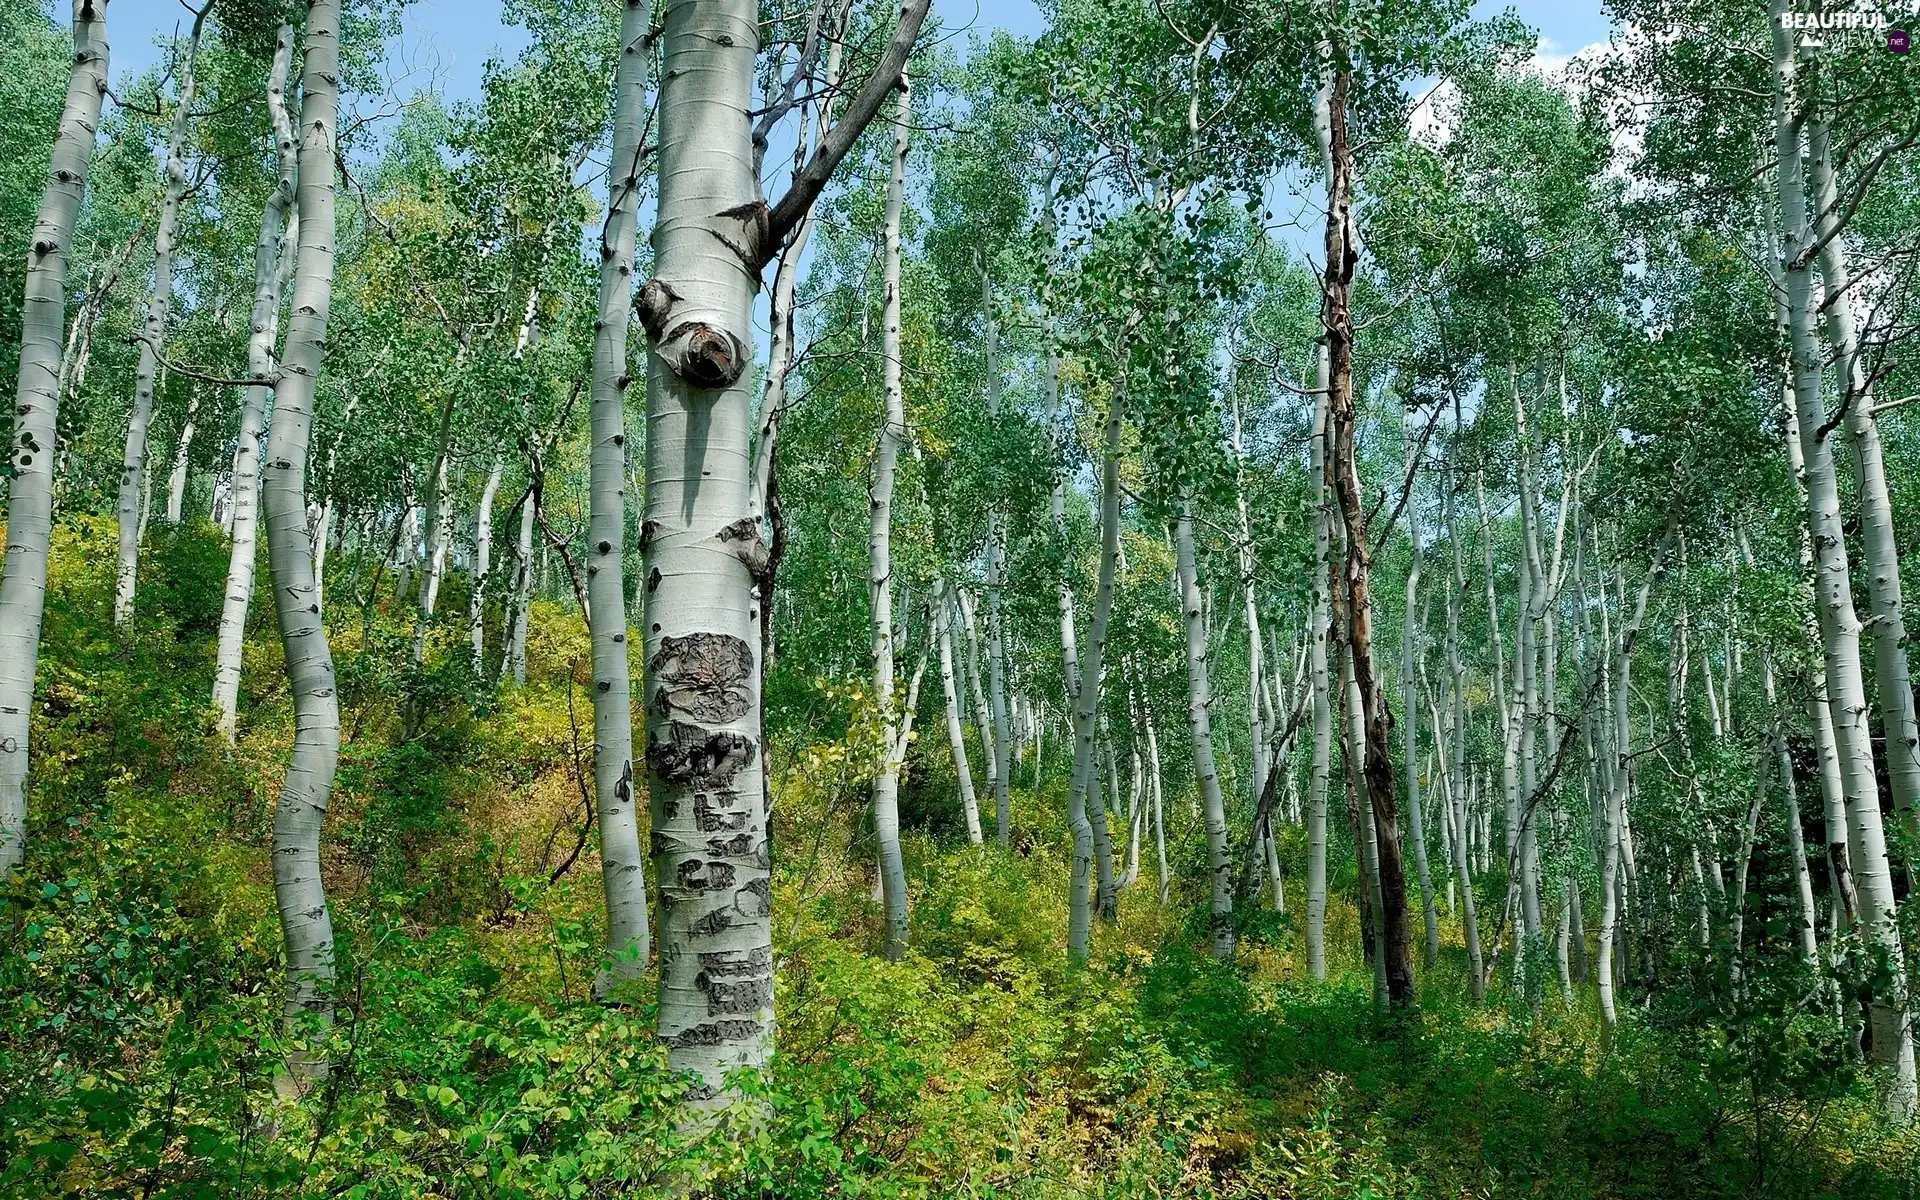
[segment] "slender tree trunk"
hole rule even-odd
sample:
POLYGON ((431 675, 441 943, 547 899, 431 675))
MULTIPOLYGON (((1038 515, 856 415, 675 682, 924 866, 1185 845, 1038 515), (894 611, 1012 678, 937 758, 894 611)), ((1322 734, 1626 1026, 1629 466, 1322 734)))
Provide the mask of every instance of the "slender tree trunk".
POLYGON ((1182 595, 1182 611, 1186 634, 1188 719, 1197 783, 1201 795, 1208 849, 1212 953, 1216 958, 1231 959, 1235 948, 1232 902, 1232 867, 1228 848, 1224 801, 1214 760, 1209 713, 1211 697, 1206 656, 1207 640, 1203 617, 1192 528, 1191 498, 1184 499, 1175 530, 1177 565, 1182 595))
MULTIPOLYGON (((986 552, 986 596, 990 711, 991 723, 980 728, 995 805, 996 843, 1004 850, 1010 845, 1010 791, 1013 749, 1007 697, 1007 654, 1003 590, 1006 582, 1006 535, 1003 515, 997 506, 990 510, 986 552)), ((982 271, 983 317, 986 333, 987 402, 990 421, 998 422, 1002 402, 997 323, 992 307, 991 276, 982 271)), ((972 645, 971 622, 968 637, 972 645)))
POLYGON ((183 157, 195 88, 195 70, 205 16, 212 7, 210 3, 196 15, 186 56, 181 66, 176 104, 170 127, 162 197, 157 219, 153 283, 142 325, 135 393, 129 421, 117 511, 119 524, 114 623, 124 628, 132 618, 136 588, 138 552, 142 533, 140 517, 148 457, 148 428, 151 421, 160 349, 166 335, 173 291, 172 258, 178 209, 187 186, 183 157))
POLYGON ((969 764, 961 713, 961 700, 955 678, 952 644, 953 610, 955 606, 943 579, 935 579, 933 600, 934 618, 938 623, 938 650, 949 746, 956 777, 958 792, 971 844, 979 845, 983 839, 976 794, 969 764))
MULTIPOLYGON (((595 998, 631 1001, 632 984, 644 973, 651 952, 645 866, 640 845, 632 740, 632 714, 623 563, 627 519, 624 393, 629 381, 627 341, 632 302, 636 226, 649 59, 646 12, 630 2, 623 13, 616 81, 608 209, 600 241, 600 274, 590 407, 590 496, 586 593, 593 677, 595 808, 599 829, 606 911, 605 959, 594 983, 595 998)), ((527 503, 540 502, 537 488, 527 503)))
MULTIPOLYGON (((1677 536, 1677 522, 1670 518, 1665 536, 1639 588, 1630 617, 1622 608, 1625 621, 1614 645, 1610 670, 1603 666, 1599 685, 1609 698, 1611 716, 1607 750, 1610 764, 1606 827, 1603 831, 1602 907, 1597 975, 1600 1007, 1604 1028, 1609 1039, 1617 1021, 1614 993, 1614 939, 1620 913, 1618 898, 1622 856, 1631 854, 1626 812, 1633 760, 1630 706, 1632 653, 1642 628, 1650 596, 1666 568, 1667 549, 1677 536)), ((1606 607, 1601 605, 1603 647, 1608 643, 1606 607)), ((1625 579, 1620 582, 1621 601, 1625 598, 1625 579)))
POLYGON ((1473 815, 1471 801, 1472 791, 1465 760, 1467 715, 1466 668, 1460 652, 1459 621, 1461 604, 1467 590, 1462 541, 1453 508, 1454 487, 1442 489, 1443 515, 1451 548, 1453 585, 1446 598, 1446 650, 1449 672, 1450 744, 1439 751, 1442 756, 1450 756, 1449 821, 1453 829, 1453 865, 1460 893, 1463 937, 1469 960, 1471 989, 1476 1003, 1484 999, 1485 977, 1472 874, 1473 815))
MULTIPOLYGON (((1439 947, 1438 914, 1428 861, 1418 760, 1420 724, 1416 694, 1416 671, 1421 633, 1418 597, 1422 567, 1422 554, 1416 504, 1410 501, 1405 509, 1410 545, 1410 566, 1406 582, 1401 645, 1401 701, 1405 719, 1404 750, 1408 813, 1415 866, 1421 892, 1424 929, 1423 964, 1430 968, 1437 962, 1439 947)), ((1410 436, 1407 442, 1408 455, 1415 453, 1410 436)), ((1410 479, 1414 464, 1408 463, 1410 479)))
MULTIPOLYGON (((900 719, 893 694, 895 685, 892 596, 891 512, 898 458, 907 438, 901 359, 901 215, 910 115, 910 92, 903 76, 895 115, 892 169, 886 194, 882 332, 884 411, 870 494, 869 594, 875 698, 880 707, 885 742, 890 747, 900 739, 900 719)), ((874 776, 872 787, 873 814, 886 916, 885 956, 896 961, 904 955, 909 932, 904 869, 899 841, 898 770, 890 753, 874 776)))
MULTIPOLYGON (((1127 397, 1126 356, 1131 327, 1122 338, 1119 366, 1105 422, 1105 444, 1101 469, 1101 544, 1095 600, 1083 673, 1074 673, 1073 762, 1068 801, 1068 820, 1073 839, 1070 882, 1068 950, 1072 961, 1086 958, 1089 930, 1088 885, 1105 820, 1104 805, 1095 783, 1095 743, 1108 625, 1113 605, 1114 585, 1120 542, 1120 495, 1119 462, 1123 447, 1124 415, 1127 397), (1097 822, 1089 814, 1089 806, 1097 810, 1097 822)), ((1117 910, 1109 849, 1099 877, 1098 911, 1107 918, 1117 910)), ((1071 612, 1070 591, 1062 584, 1062 637, 1068 637, 1071 612)))
POLYGON ((195 421, 199 400, 198 387, 190 392, 188 405, 168 479, 168 488, 164 519, 166 525, 177 526, 181 521, 190 464, 190 450, 195 431, 195 421))
POLYGON ((332 925, 321 873, 320 842, 339 751, 339 714, 332 659, 316 594, 305 479, 316 386, 325 355, 334 268, 334 168, 340 13, 339 0, 309 0, 306 26, 297 195, 300 217, 292 308, 264 464, 263 492, 272 585, 295 716, 295 734, 288 771, 276 810, 272 865, 289 975, 285 1011, 288 1029, 297 1046, 288 1063, 295 1079, 323 1077, 328 1069, 324 1051, 304 1039, 309 1025, 322 1032, 332 1023, 335 968, 332 925))
MULTIPOLYGON (((994 705, 989 705, 981 669, 980 640, 975 619, 974 604, 963 588, 956 591, 957 608, 961 615, 966 639, 966 671, 990 789, 995 793, 997 830, 1005 827, 1000 819, 998 799, 1002 777, 1011 767, 1012 739, 1002 728, 1007 725, 1007 707, 1004 689, 997 691, 994 705)), ((996 842, 1004 844, 997 831, 996 842)))
POLYGON ((1322 348, 1318 363, 1319 386, 1315 400, 1311 446, 1311 488, 1314 495, 1314 557, 1308 653, 1312 711, 1312 741, 1307 803, 1306 926, 1306 958, 1310 977, 1323 980, 1326 976, 1324 929, 1327 900, 1327 801, 1331 764, 1332 719, 1331 686, 1328 659, 1331 516, 1325 478, 1326 436, 1328 425, 1326 351, 1322 348))
MULTIPOLYGON (((526 684, 526 654, 532 575, 533 532, 535 523, 533 494, 531 490, 521 503, 507 615, 505 621, 501 679, 511 679, 517 686, 526 684)), ((530 460, 530 474, 538 475, 539 466, 530 460)), ((530 483, 531 489, 539 486, 536 480, 530 483)))
MULTIPOLYGON (((1891 1073, 1884 1096, 1889 1111, 1899 1120, 1911 1119, 1920 1103, 1907 984, 1895 896, 1880 811, 1859 642, 1863 630, 1854 607, 1841 506, 1821 384, 1821 361, 1815 342, 1815 314, 1806 248, 1813 245, 1801 161, 1802 117, 1794 101, 1796 64, 1792 33, 1776 23, 1773 31, 1776 80, 1776 152, 1784 269, 1795 400, 1807 493, 1807 520, 1815 548, 1819 618, 1848 818, 1854 877, 1867 936, 1893 963, 1887 987, 1870 1000, 1874 1059, 1891 1073)), ((1772 0, 1769 12, 1784 13, 1786 0, 1772 0)))
POLYGON ((318 520, 313 521, 314 536, 314 563, 313 568, 316 584, 316 598, 324 595, 326 558, 334 530, 333 523, 336 506, 335 470, 341 445, 352 426, 353 413, 359 398, 358 391, 349 391, 341 415, 342 431, 335 438, 329 448, 326 463, 325 499, 320 503, 318 520))
POLYGON ((68 254, 89 171, 108 75, 109 52, 104 0, 75 0, 73 7, 73 63, 52 154, 48 182, 37 211, 27 264, 8 494, 4 574, 0 572, 0 882, 14 876, 24 860, 31 718, 52 528, 56 436, 68 254))
POLYGON ((1326 236, 1327 261, 1323 280, 1322 323, 1329 351, 1329 475, 1346 530, 1345 587, 1346 643, 1361 707, 1352 713, 1363 733, 1365 798, 1379 850, 1380 931, 1390 1007, 1403 1010, 1413 1004, 1413 976, 1406 918, 1406 896, 1390 738, 1392 719, 1373 657, 1368 533, 1355 450, 1358 416, 1352 384, 1352 324, 1348 298, 1357 258, 1351 211, 1352 161, 1347 146, 1346 99, 1349 80, 1346 71, 1335 71, 1328 103, 1332 170, 1326 236))
MULTIPOLYGON (((212 703, 219 714, 218 728, 229 744, 234 743, 247 616, 253 591, 259 515, 260 443, 272 387, 262 382, 245 390, 232 469, 231 501, 231 546, 219 630, 212 703)), ((280 26, 267 87, 268 106, 276 139, 278 176, 264 204, 255 251, 255 285, 248 340, 248 372, 264 381, 272 371, 281 300, 295 256, 289 252, 298 235, 297 212, 293 209, 297 147, 284 96, 294 37, 291 25, 280 26)))
POLYGON ((445 566, 451 534, 450 470, 452 427, 454 400, 451 392, 442 407, 439 426, 438 449, 430 475, 428 501, 430 505, 424 561, 419 581, 410 663, 417 671, 425 662, 426 647, 437 605, 437 596, 445 566))
POLYGON ((493 529, 493 506, 503 477, 504 461, 496 456, 491 466, 476 509, 474 533, 474 558, 470 575, 471 584, 467 619, 471 653, 471 662, 475 678, 483 673, 485 647, 484 624, 486 591, 490 582, 493 529))
MULTIPOLYGON (((1128 821, 1128 847, 1121 886, 1130 888, 1137 882, 1140 869, 1140 845, 1147 798, 1138 738, 1130 736, 1129 759, 1128 821)), ((1132 695, 1129 695, 1129 713, 1133 712, 1132 695)), ((1133 732, 1138 730, 1138 722, 1136 718, 1133 722, 1133 732)))
POLYGON ((1264 649, 1256 594, 1254 542, 1246 495, 1245 459, 1240 408, 1236 398, 1232 408, 1233 425, 1231 446, 1235 465, 1235 493, 1237 516, 1239 521, 1237 555, 1241 579, 1248 644, 1248 710, 1250 763, 1249 788, 1257 803, 1259 790, 1268 776, 1268 742, 1262 718, 1262 705, 1266 683, 1264 676, 1264 649))
POLYGON ((1920 839, 1920 721, 1916 717, 1913 686, 1907 654, 1898 545, 1882 444, 1875 415, 1871 373, 1861 360, 1861 346, 1855 326, 1855 283, 1847 261, 1844 238, 1832 226, 1840 209, 1825 121, 1809 123, 1809 158, 1816 210, 1827 227, 1818 259, 1824 283, 1825 336, 1837 362, 1847 431, 1857 470, 1861 539, 1879 707, 1893 803, 1912 838, 1920 839))

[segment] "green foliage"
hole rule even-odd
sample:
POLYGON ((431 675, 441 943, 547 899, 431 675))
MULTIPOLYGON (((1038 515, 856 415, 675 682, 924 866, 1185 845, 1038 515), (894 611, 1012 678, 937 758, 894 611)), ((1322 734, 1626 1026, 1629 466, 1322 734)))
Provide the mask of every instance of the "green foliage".
MULTIPOLYGON (((1424 1010, 1402 1023, 1381 1023, 1342 933, 1327 984, 1302 982, 1297 929, 1274 915, 1244 918, 1255 935, 1230 965, 1202 954, 1204 929, 1135 888, 1084 968, 1067 968, 1059 947, 1066 840, 1057 792, 1016 791, 1016 852, 912 836, 913 950, 901 964, 881 961, 859 810, 870 763, 860 697, 825 687, 776 764, 776 925, 780 1030, 774 1071, 710 1126, 687 1126, 647 1010, 602 1009, 585 996, 598 945, 592 851, 554 878, 573 835, 577 616, 539 605, 529 686, 419 739, 394 743, 396 695, 367 697, 328 831, 342 967, 331 1079, 295 1100, 282 1092, 275 916, 261 846, 288 715, 267 672, 238 751, 229 755, 195 718, 208 640, 169 606, 199 607, 216 537, 183 529, 153 557, 152 599, 130 652, 109 637, 109 531, 63 535, 49 644, 43 773, 27 872, 0 899, 0 986, 15 1002, 0 1042, 0 1196, 662 1196, 697 1180, 714 1196, 1291 1196, 1909 1196, 1918 1146, 1871 1124, 1866 1084, 1836 1070, 1831 1029, 1789 1003, 1810 981, 1763 958, 1742 985, 1690 1014, 1662 1008, 1626 1025, 1609 1057, 1592 1055, 1592 1014, 1472 1008, 1451 957, 1426 981, 1424 1010)), ((1337 880, 1333 930, 1351 930, 1351 872, 1337 880)), ((1289 878, 1298 878, 1300 844, 1283 838, 1289 878)))

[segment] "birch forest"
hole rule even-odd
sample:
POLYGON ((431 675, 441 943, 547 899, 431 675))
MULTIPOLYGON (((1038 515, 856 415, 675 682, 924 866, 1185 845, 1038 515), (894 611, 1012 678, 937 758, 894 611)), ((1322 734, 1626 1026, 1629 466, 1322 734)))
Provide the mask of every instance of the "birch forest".
POLYGON ((0 0, 0 379, 10 381, 0 586, 0 1198, 1278 1198, 1289 1200, 1920 1198, 1920 723, 1903 596, 1920 590, 1920 6, 1879 0, 1052 0, 0 0), (1600 33, 1575 54, 1529 22, 1577 11, 1600 33), (479 47, 456 87, 432 39, 479 47))

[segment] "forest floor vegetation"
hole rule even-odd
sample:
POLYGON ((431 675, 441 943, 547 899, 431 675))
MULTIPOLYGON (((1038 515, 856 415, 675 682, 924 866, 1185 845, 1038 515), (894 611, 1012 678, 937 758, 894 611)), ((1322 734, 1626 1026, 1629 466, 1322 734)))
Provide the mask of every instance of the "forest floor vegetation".
MULTIPOLYGON (((342 959, 331 1076, 295 1102, 280 1098, 280 938, 265 847, 293 720, 269 602, 252 613, 238 748, 224 745, 205 706, 227 550, 211 527, 159 531, 142 563, 142 612, 127 634, 112 629, 113 527, 99 520, 59 530, 47 607, 28 867, 0 898, 0 1197, 567 1197, 664 1195, 690 1178, 724 1197, 1713 1197, 1875 1200, 1920 1196, 1920 1134, 1880 1123, 1868 1081, 1833 1068, 1820 1040, 1789 1013, 1729 1038, 1721 1022, 1634 1008, 1605 1056, 1590 994, 1568 1007, 1548 979, 1536 1009, 1497 979, 1486 1005, 1471 1003, 1455 925, 1410 1017, 1377 1017, 1359 945, 1352 862, 1334 864, 1329 980, 1308 979, 1296 917, 1246 904, 1234 962, 1205 955, 1204 844, 1184 788, 1168 794, 1173 900, 1156 904, 1151 856, 1081 968, 1065 962, 1065 764, 1017 775, 1014 852, 967 845, 942 744, 931 735, 910 755, 903 793, 913 944, 903 962, 884 962, 865 809, 873 730, 856 683, 783 679, 772 743, 778 1036, 774 1070, 717 1130, 685 1126, 651 1016, 652 977, 621 1006, 592 1003, 601 903, 593 833, 586 635, 576 612, 535 605, 526 686, 497 690, 474 679, 454 627, 420 673, 405 672, 409 614, 385 601, 362 608, 367 582, 340 564, 328 592, 345 738, 324 852, 342 959), (405 739, 399 699, 424 696, 430 719, 405 739)), ((1305 853, 1292 829, 1280 845, 1290 887, 1305 853)))

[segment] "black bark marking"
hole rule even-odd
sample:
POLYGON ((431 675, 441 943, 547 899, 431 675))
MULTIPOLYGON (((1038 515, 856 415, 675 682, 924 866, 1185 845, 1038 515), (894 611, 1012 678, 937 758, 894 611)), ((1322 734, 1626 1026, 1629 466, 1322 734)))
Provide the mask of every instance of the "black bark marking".
POLYGON ((735 877, 735 867, 723 862, 707 862, 697 859, 687 859, 680 862, 676 874, 680 887, 695 891, 708 891, 731 887, 735 877))
POLYGON ((724 907, 715 909, 689 924, 689 930, 693 935, 710 936, 720 933, 732 925, 730 910, 724 907))
POLYGON ((734 908, 749 918, 765 917, 771 913, 770 882, 766 877, 751 879, 735 892, 734 908))
POLYGON ((712 1016, 750 1014, 771 1006, 773 981, 770 951, 762 946, 742 953, 726 951, 699 954, 700 970, 693 981, 707 997, 708 1013, 712 1016))
POLYGON ((742 832, 730 838, 710 838, 705 841, 707 852, 712 855, 730 857, 746 856, 752 850, 752 838, 750 833, 742 832))
POLYGON ((668 284, 658 279, 652 279, 641 289, 636 302, 637 314, 650 339, 658 343, 672 304, 680 298, 679 294, 668 284))
POLYGON ((723 528, 718 535, 719 539, 748 569, 758 585, 766 579, 769 562, 769 552, 760 532, 758 522, 750 517, 743 517, 723 528))
POLYGON ((747 357, 745 346, 733 334, 701 322, 687 322, 673 328, 664 338, 656 338, 663 348, 678 345, 678 350, 663 349, 662 355, 686 382, 697 388, 713 390, 729 387, 737 381, 744 371, 747 357))
POLYGON ((755 745, 752 739, 731 731, 710 731, 687 723, 672 721, 662 730, 649 730, 648 761, 650 766, 666 783, 704 789, 725 790, 738 772, 754 761, 755 745))
POLYGON ((733 805, 739 795, 728 790, 715 793, 697 792, 694 798, 694 824, 698 832, 707 834, 739 831, 746 828, 749 814, 744 811, 733 811, 733 805))
MULTIPOLYGON (((677 1034, 666 1035, 662 1039, 669 1047, 678 1048, 719 1045, 728 1042, 748 1040, 761 1034, 763 1028, 756 1020, 732 1019, 700 1023, 677 1034)), ((718 1093, 709 1085, 703 1085, 689 1091, 689 1098, 694 1097, 696 1092, 704 1091, 708 1098, 718 1093)))
POLYGON ((732 721, 746 714, 752 704, 748 685, 754 676, 755 655, 744 640, 728 634, 701 632, 681 637, 665 637, 648 663, 648 671, 659 682, 652 701, 655 711, 662 715, 685 714, 702 723, 717 724, 732 721))

